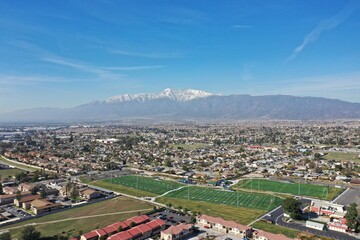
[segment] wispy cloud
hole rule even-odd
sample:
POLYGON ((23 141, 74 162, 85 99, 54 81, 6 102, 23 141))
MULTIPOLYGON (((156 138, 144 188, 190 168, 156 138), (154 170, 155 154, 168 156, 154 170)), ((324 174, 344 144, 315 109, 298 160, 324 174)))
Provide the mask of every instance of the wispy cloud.
POLYGON ((57 77, 50 76, 32 75, 28 76, 30 75, 23 76, 25 75, 11 74, 0 74, 0 85, 12 86, 21 85, 31 85, 41 83, 64 83, 69 82, 69 80, 57 77))
POLYGON ((99 79, 110 80, 116 80, 126 76, 125 74, 120 73, 118 72, 125 71, 137 71, 151 69, 158 69, 166 67, 160 65, 138 66, 115 67, 100 67, 78 62, 73 60, 68 59, 51 57, 52 58, 48 57, 46 58, 42 58, 43 61, 71 68, 84 72, 97 75, 99 79))
POLYGON ((244 29, 253 28, 253 26, 249 25, 233 25, 230 27, 238 29, 244 29))
POLYGON ((59 65, 68 67, 77 70, 81 71, 86 73, 95 74, 99 80, 116 80, 120 79, 126 75, 115 73, 113 71, 107 70, 101 67, 92 66, 87 64, 76 62, 72 60, 68 59, 53 57, 48 57, 46 58, 42 58, 42 61, 59 65))
POLYGON ((289 79, 281 81, 272 81, 267 84, 263 84, 263 86, 257 86, 256 90, 257 88, 262 90, 256 94, 283 94, 301 96, 314 96, 340 99, 348 101, 356 102, 360 102, 359 94, 360 90, 360 72, 352 72, 348 73, 327 75, 312 76, 301 78, 289 79))
POLYGON ((360 5, 358 3, 352 2, 348 4, 340 11, 335 15, 328 19, 324 20, 317 25, 311 32, 306 35, 301 44, 296 47, 291 55, 286 59, 285 63, 286 63, 296 58, 306 47, 309 44, 316 41, 321 35, 323 32, 335 28, 343 22, 350 17, 354 10, 356 8, 360 5))
POLYGON ((148 58, 161 59, 174 58, 178 58, 183 56, 182 54, 176 53, 148 53, 134 52, 119 50, 114 50, 110 52, 120 55, 135 57, 148 58))
POLYGON ((106 67, 104 68, 109 70, 126 71, 135 71, 139 70, 154 69, 158 69, 163 68, 166 66, 159 65, 155 65, 151 66, 152 65, 148 66, 137 66, 121 67, 106 67))

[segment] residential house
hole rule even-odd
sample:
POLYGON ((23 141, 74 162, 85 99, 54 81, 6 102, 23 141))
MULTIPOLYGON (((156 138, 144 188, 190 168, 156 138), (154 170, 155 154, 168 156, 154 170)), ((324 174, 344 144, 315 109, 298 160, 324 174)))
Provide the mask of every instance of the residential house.
POLYGON ((3 190, 4 194, 15 194, 19 191, 18 188, 14 187, 3 187, 3 190))
POLYGON ((20 190, 22 192, 26 192, 30 191, 35 187, 31 184, 25 183, 21 183, 20 185, 19 183, 18 190, 20 190))
POLYGON ((95 231, 96 230, 92 231, 88 233, 82 235, 80 239, 81 240, 98 240, 98 236, 99 237, 97 232, 95 231))
POLYGON ((30 203, 31 209, 34 213, 36 215, 42 214, 46 212, 49 212, 61 209, 62 206, 61 203, 55 203, 51 202, 46 199, 35 199, 30 203))
MULTIPOLYGON (((0 195, 0 205, 9 204, 9 203, 13 203, 17 196, 17 194, 7 194, 3 195, 0 195)), ((31 192, 24 192, 20 195, 22 198, 25 197, 32 195, 31 192)))
POLYGON ((186 237, 190 235, 193 231, 193 225, 191 224, 180 224, 175 226, 173 225, 167 229, 163 231, 161 231, 161 239, 164 240, 181 240, 186 237))
POLYGON ((101 193, 98 191, 91 189, 87 188, 89 189, 86 189, 80 192, 81 197, 87 200, 95 199, 96 198, 101 197, 101 193))
POLYGON ((204 227, 211 228, 219 232, 231 234, 238 237, 243 238, 252 236, 252 230, 250 227, 239 224, 233 221, 228 221, 218 217, 213 217, 206 215, 201 215, 201 216, 197 218, 197 224, 204 227))
POLYGON ((30 204, 33 200, 41 198, 41 196, 39 195, 28 195, 30 196, 23 197, 22 196, 19 200, 15 198, 14 201, 13 200, 15 206, 26 209, 26 210, 30 208, 30 204))

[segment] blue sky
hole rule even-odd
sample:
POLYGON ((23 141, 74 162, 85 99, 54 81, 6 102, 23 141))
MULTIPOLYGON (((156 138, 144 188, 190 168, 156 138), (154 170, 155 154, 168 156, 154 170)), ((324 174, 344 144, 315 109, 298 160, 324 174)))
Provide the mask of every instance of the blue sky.
POLYGON ((0 3, 0 112, 37 107, 69 107, 97 100, 103 100, 111 96, 126 93, 159 92, 166 88, 182 89, 193 88, 224 94, 250 94, 254 95, 277 94, 287 94, 301 96, 318 96, 360 102, 360 1, 329 0, 301 0, 253 1, 229 0, 225 1, 163 0, 117 0, 27 1, 11 0, 0 3))

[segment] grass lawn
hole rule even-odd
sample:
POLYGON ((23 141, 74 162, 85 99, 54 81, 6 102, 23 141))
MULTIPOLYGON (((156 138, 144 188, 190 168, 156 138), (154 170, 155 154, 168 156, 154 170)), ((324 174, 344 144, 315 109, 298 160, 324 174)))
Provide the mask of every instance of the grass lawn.
POLYGON ((250 179, 248 180, 243 180, 236 184, 233 188, 241 188, 257 190, 264 191, 268 191, 280 193, 286 193, 294 195, 298 195, 316 197, 318 198, 331 200, 336 196, 341 193, 342 189, 325 186, 308 184, 304 184, 280 182, 264 179, 250 179))
MULTIPOLYGON (((152 205, 124 197, 118 197, 113 199, 103 201, 81 207, 63 211, 35 219, 7 226, 9 228, 26 225, 32 223, 44 223, 51 221, 94 215, 101 214, 121 212, 124 211, 139 210, 139 213, 144 213, 150 211, 144 209, 153 209, 152 205)), ((124 220, 138 214, 138 211, 133 213, 128 213, 104 216, 92 217, 93 218, 75 219, 61 222, 44 224, 35 226, 37 230, 41 232, 43 236, 50 236, 63 233, 67 233, 71 236, 75 236, 79 234, 79 230, 83 231, 83 233, 93 230, 99 227, 104 227, 115 222, 124 220)), ((19 228, 10 230, 12 237, 19 237, 22 228, 19 228)), ((0 231, 6 229, 6 227, 1 227, 0 231)))
POLYGON ((344 160, 350 160, 358 162, 360 162, 360 158, 358 158, 359 154, 360 153, 344 152, 325 152, 327 153, 324 157, 324 159, 329 160, 339 160, 337 161, 344 160))
POLYGON ((24 169, 24 170, 26 169, 27 171, 31 171, 31 172, 36 170, 40 170, 37 168, 26 165, 22 165, 22 164, 10 161, 9 161, 1 156, 0 157, 0 162, 16 167, 21 168, 19 169, 24 169))
POLYGON ((1 178, 5 178, 12 177, 19 173, 23 172, 25 171, 15 168, 11 169, 0 169, 0 176, 1 178))
POLYGON ((182 206, 182 208, 187 208, 192 211, 199 212, 212 216, 221 217, 228 220, 233 220, 239 223, 244 224, 248 224, 266 212, 265 210, 244 208, 242 207, 237 207, 225 205, 221 205, 207 202, 195 201, 165 197, 161 197, 156 200, 157 202, 166 204, 171 203, 175 207, 182 206))
POLYGON ((251 226, 257 229, 261 229, 261 230, 277 234, 282 234, 288 237, 292 238, 296 238, 299 232, 293 229, 288 228, 280 226, 265 222, 266 221, 259 221, 255 223, 251 226))
POLYGON ((104 182, 112 184, 119 185, 129 188, 133 188, 135 191, 139 190, 145 192, 154 193, 152 194, 160 195, 170 190, 178 188, 185 185, 173 181, 159 180, 154 179, 149 177, 135 176, 121 176, 121 177, 110 179, 104 180, 104 182))
POLYGON ((269 195, 263 194, 253 193, 238 191, 235 192, 202 187, 187 187, 170 193, 165 196, 168 198, 172 198, 189 200, 196 201, 202 201, 217 204, 222 204, 221 207, 224 205, 239 207, 251 208, 265 210, 270 210, 280 205, 281 203, 281 199, 277 197, 269 195))
POLYGON ((135 189, 130 187, 126 187, 121 185, 111 183, 104 180, 99 180, 101 181, 87 181, 84 183, 88 184, 103 188, 111 190, 117 192, 134 196, 139 197, 154 197, 158 195, 153 193, 152 193, 135 189))

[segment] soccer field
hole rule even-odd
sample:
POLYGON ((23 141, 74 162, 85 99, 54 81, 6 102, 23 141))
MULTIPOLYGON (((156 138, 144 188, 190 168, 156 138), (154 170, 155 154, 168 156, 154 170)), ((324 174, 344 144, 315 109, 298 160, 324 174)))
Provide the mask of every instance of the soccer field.
POLYGON ((341 192, 341 190, 337 190, 333 188, 329 188, 328 186, 316 185, 297 183, 290 183, 280 182, 264 179, 253 179, 249 180, 244 180, 235 185, 235 188, 241 188, 257 190, 293 194, 291 195, 308 196, 315 197, 323 199, 328 199, 331 194, 331 198, 335 191, 341 192))
POLYGON ((163 180, 157 180, 149 177, 135 176, 121 176, 121 177, 110 179, 105 180, 105 182, 116 184, 135 189, 160 195, 170 190, 178 188, 185 185, 176 182, 163 180))
POLYGON ((236 192, 200 187, 186 187, 179 190, 166 194, 166 197, 171 198, 183 199, 195 201, 203 201, 211 203, 222 204, 238 207, 252 208, 265 210, 269 210, 275 208, 281 204, 281 199, 273 196, 262 194, 243 192, 238 191, 236 192))

